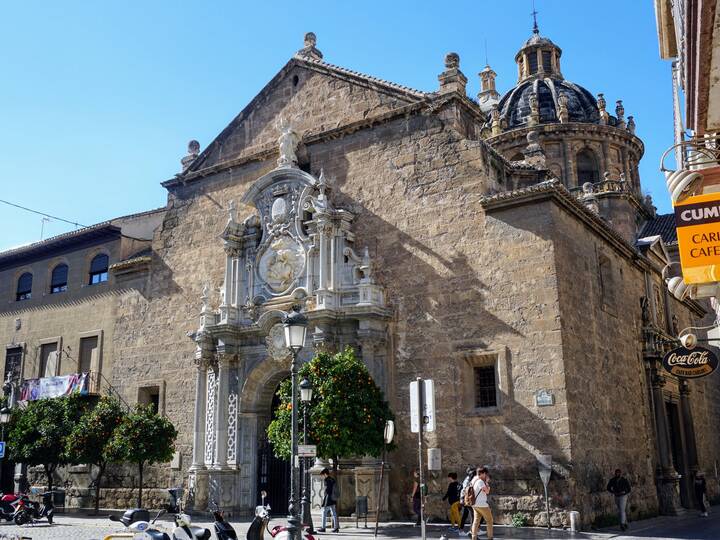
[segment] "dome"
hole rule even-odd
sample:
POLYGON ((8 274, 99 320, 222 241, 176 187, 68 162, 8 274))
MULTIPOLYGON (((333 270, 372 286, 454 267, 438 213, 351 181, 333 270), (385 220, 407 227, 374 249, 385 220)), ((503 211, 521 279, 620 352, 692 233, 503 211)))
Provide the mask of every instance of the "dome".
POLYGON ((564 96, 568 112, 568 122, 599 123, 600 119, 597 102, 593 95, 585 88, 563 79, 555 78, 532 78, 523 81, 503 96, 498 105, 501 117, 504 121, 504 129, 512 129, 529 125, 531 117, 531 104, 532 96, 537 95, 539 115, 538 124, 560 123, 559 113, 561 104, 559 100, 564 96))

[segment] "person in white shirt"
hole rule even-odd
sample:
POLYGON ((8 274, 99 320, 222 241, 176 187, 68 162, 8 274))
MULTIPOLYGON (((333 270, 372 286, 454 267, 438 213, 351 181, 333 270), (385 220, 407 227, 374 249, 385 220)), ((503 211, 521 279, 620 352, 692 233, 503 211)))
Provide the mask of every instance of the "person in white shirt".
POLYGON ((488 469, 484 467, 478 467, 476 477, 472 485, 475 495, 475 502, 473 506, 474 516, 471 531, 471 539, 476 540, 480 526, 481 519, 484 518, 487 524, 487 534, 488 540, 493 540, 493 517, 490 508, 488 504, 487 497, 490 492, 488 469))

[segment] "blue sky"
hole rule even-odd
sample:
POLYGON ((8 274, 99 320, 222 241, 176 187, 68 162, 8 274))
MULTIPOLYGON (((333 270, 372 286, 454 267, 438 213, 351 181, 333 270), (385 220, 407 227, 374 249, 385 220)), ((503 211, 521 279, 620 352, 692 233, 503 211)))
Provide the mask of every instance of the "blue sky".
MULTIPOLYGON (((302 45, 303 33, 314 30, 326 61, 423 90, 436 90, 445 52, 458 51, 471 96, 479 90, 478 72, 485 65, 485 42, 501 94, 516 84, 515 53, 532 32, 531 0, 477 0, 465 2, 313 2, 156 2, 12 2, 4 5, 0 26, 0 49, 3 53, 0 93, 0 198, 87 225, 122 215, 165 205, 166 195, 159 183, 175 175, 189 139, 196 138, 204 148, 302 45)), ((660 212, 671 210, 658 165, 660 154, 672 144, 670 64, 659 59, 653 7, 649 0, 606 0, 600 4, 573 0, 536 0, 540 32, 561 46, 563 76, 595 93, 603 92, 613 111, 615 99, 623 99, 627 115, 633 115, 647 151, 640 167, 644 190, 653 195, 660 212)), ((0 204, 0 250, 40 239, 41 217, 0 204)), ((74 226, 53 220, 45 225, 45 237, 72 230, 74 226)))

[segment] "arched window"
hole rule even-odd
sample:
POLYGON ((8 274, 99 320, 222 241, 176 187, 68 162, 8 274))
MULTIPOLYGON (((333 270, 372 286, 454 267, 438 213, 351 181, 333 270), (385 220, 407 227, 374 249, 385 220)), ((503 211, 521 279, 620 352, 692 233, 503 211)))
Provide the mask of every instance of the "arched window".
POLYGON ((68 266, 65 264, 59 264, 53 269, 51 277, 51 281, 50 292, 52 294, 66 291, 67 289, 68 266))
POLYGON ((98 254, 92 259, 89 274, 89 285, 105 282, 108 280, 108 256, 104 254, 98 254))
POLYGON ((25 272, 19 277, 17 284, 16 297, 16 301, 26 300, 31 298, 32 280, 33 277, 31 273, 25 272))
POLYGON ((595 183, 599 181, 599 169, 595 155, 592 150, 586 148, 578 153, 576 159, 576 166, 578 185, 581 186, 586 182, 595 183))

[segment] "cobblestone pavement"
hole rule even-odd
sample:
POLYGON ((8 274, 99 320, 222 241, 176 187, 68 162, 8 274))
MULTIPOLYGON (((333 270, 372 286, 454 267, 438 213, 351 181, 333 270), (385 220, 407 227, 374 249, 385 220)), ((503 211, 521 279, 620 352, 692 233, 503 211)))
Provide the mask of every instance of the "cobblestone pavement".
MULTIPOLYGON (((564 539, 605 540, 644 540, 648 539, 665 540, 720 540, 720 512, 707 518, 699 518, 692 514, 677 518, 659 518, 633 523, 628 533, 620 533, 617 529, 576 533, 560 530, 549 531, 539 528, 514 528, 507 526, 495 526, 495 537, 535 540, 564 539)), ((74 515, 58 515, 52 527, 45 523, 29 526, 18 527, 11 523, 0 523, 0 540, 3 536, 18 535, 34 540, 102 540, 106 535, 125 531, 122 527, 103 518, 74 515)), ((407 523, 389 523, 380 525, 378 539, 384 540, 420 538, 420 530, 407 523)), ((316 535, 320 540, 373 540, 373 529, 356 528, 353 523, 343 524, 340 533, 334 534, 329 533, 316 535)), ((431 524, 427 528, 427 540, 438 540, 443 534, 450 540, 465 540, 466 536, 449 532, 447 526, 431 524)), ((240 538, 244 538, 249 525, 249 521, 241 522, 231 521, 240 538)), ((212 528, 210 522, 199 520, 194 524, 212 528)), ((171 530, 170 521, 164 521, 160 524, 171 530)), ((276 519, 271 525, 284 522, 276 519)), ((481 535, 478 540, 485 540, 487 536, 481 535)), ((264 540, 272 540, 267 533, 264 540)))

